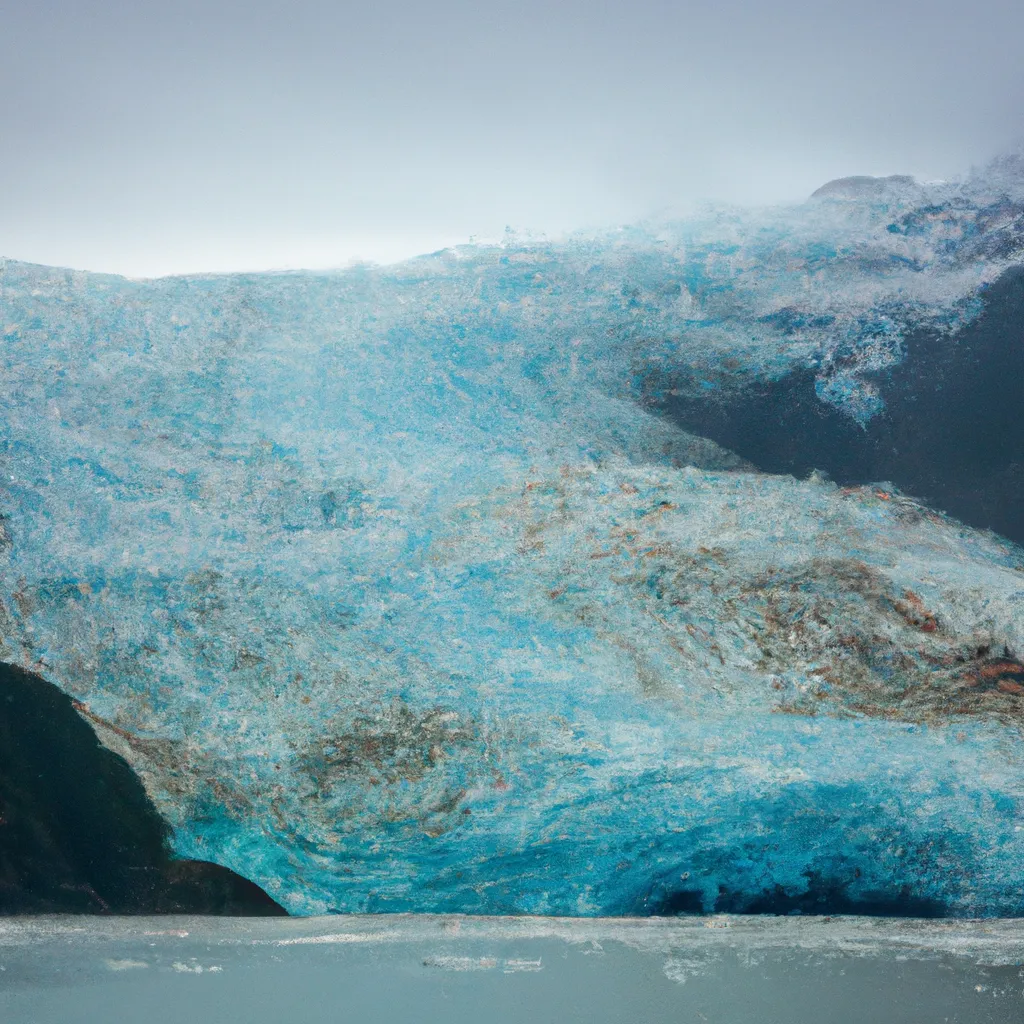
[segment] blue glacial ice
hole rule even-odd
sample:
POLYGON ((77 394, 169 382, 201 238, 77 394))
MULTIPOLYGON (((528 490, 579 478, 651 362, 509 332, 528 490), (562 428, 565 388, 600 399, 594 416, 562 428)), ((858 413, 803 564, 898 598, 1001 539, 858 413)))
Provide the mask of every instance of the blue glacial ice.
POLYGON ((957 184, 847 179, 797 207, 752 211, 709 208, 688 219, 563 239, 458 247, 387 268, 140 280, 0 262, 0 328, 5 397, 0 407, 0 659, 32 669, 73 697, 104 743, 127 759, 172 827, 176 854, 220 863, 256 881, 293 914, 396 911, 591 915, 826 906, 981 916, 1023 913, 1024 845, 1024 551, 997 535, 967 527, 881 481, 852 486, 766 473, 656 411, 683 371, 710 400, 809 368, 820 400, 863 427, 885 410, 873 374, 899 364, 912 331, 954 334, 983 312, 985 288, 1024 262, 1024 177, 1011 159, 957 184))

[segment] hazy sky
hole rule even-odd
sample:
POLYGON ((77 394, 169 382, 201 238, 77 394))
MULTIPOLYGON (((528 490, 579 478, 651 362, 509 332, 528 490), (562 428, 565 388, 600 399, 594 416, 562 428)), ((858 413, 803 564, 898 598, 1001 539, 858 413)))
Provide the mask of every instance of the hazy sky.
POLYGON ((701 0, 580 0, 347 2, 343 0, 0 0, 0 256, 140 275, 198 270, 337 265, 355 256, 387 260, 477 236, 498 237, 506 226, 548 232, 620 222, 701 197, 751 202, 800 199, 828 178, 847 174, 907 172, 931 179, 959 174, 1024 138, 1024 3, 1019 0, 701 0))

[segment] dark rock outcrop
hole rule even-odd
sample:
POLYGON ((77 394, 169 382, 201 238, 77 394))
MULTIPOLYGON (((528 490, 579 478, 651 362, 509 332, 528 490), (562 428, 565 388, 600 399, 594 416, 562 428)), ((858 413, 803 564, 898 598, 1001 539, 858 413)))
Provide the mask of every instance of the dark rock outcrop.
POLYGON ((1024 540, 1024 270, 1009 271, 985 292, 985 313, 956 335, 920 333, 906 338, 907 355, 901 363, 872 378, 884 400, 886 408, 863 428, 841 411, 817 398, 814 370, 798 370, 782 378, 710 396, 685 382, 665 401, 664 412, 685 429, 710 438, 767 472, 805 477, 813 470, 825 471, 839 484, 850 485, 885 481, 976 528, 991 529, 1021 544, 1024 540))
POLYGON ((206 862, 172 859, 168 847, 168 829, 135 774, 122 758, 101 745, 91 727, 76 711, 72 700, 38 675, 0 663, 0 913, 190 913, 248 915, 280 915, 286 912, 258 886, 222 866, 206 862))

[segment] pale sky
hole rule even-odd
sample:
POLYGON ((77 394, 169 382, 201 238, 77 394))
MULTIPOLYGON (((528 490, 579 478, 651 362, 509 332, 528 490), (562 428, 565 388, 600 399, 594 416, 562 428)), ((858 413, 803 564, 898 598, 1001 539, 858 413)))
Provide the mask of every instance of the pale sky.
POLYGON ((621 223, 703 199, 754 203, 798 201, 827 179, 850 174, 910 173, 930 180, 958 175, 1024 139, 1024 4, 1017 0, 846 0, 713 0, 552 0, 347 3, 343 0, 75 0, 0 0, 0 256, 139 276, 194 271, 336 266, 354 258, 389 261, 475 237, 499 238, 506 227, 549 234, 621 223))

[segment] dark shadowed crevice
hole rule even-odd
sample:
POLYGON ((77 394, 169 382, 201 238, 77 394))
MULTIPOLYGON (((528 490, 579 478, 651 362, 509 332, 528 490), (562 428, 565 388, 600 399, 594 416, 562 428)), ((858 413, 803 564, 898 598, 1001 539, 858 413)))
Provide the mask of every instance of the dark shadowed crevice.
POLYGON ((936 919, 948 916, 948 910, 940 901, 915 895, 910 886, 904 885, 891 892, 869 892, 856 895, 851 893, 852 881, 827 878, 815 872, 807 872, 805 886, 799 890, 778 885, 760 892, 738 891, 722 885, 713 903, 708 904, 700 890, 686 889, 666 893, 644 900, 641 913, 652 916, 679 916, 712 913, 746 914, 899 917, 936 919))
POLYGON ((915 895, 910 886, 905 885, 892 892, 873 892, 854 896, 849 891, 850 886, 848 882, 825 878, 813 872, 808 872, 806 889, 794 892, 779 886, 755 895, 744 894, 721 890, 714 906, 715 913, 752 914, 899 917, 934 919, 948 916, 947 909, 940 901, 915 895))
POLYGON ((802 368, 775 382, 759 382, 721 395, 705 391, 682 374, 677 389, 662 402, 662 411, 687 431, 705 436, 741 455, 762 471, 805 477, 813 470, 825 471, 843 485, 890 481, 901 490, 977 528, 991 529, 1024 544, 1024 269, 1007 272, 984 293, 984 313, 954 336, 923 332, 906 337, 906 359, 892 369, 871 378, 885 401, 885 411, 863 428, 815 395, 815 372, 802 368))
POLYGON ((121 757, 101 745, 90 725, 77 713, 70 698, 37 675, 0 662, 0 913, 188 913, 275 916, 286 912, 258 886, 226 868, 211 863, 173 859, 168 851, 168 826, 151 803, 138 777, 121 757))

